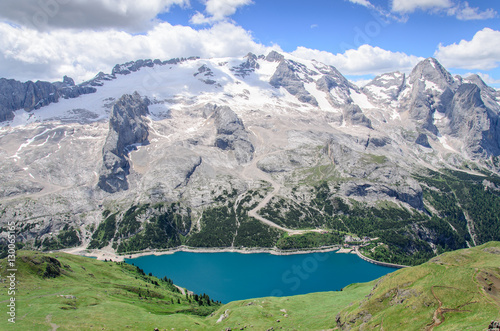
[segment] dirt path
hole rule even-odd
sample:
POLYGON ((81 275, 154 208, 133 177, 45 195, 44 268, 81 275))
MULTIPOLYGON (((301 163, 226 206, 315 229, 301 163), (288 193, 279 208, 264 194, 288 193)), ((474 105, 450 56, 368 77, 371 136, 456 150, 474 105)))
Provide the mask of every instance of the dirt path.
POLYGON ((477 302, 472 300, 472 298, 467 302, 461 305, 456 308, 442 308, 443 304, 441 300, 437 296, 434 291, 434 288, 437 287, 452 289, 459 291, 463 291, 457 288, 446 286, 432 286, 431 289, 432 294, 438 302, 438 307, 435 311, 433 315, 433 322, 426 327, 426 331, 432 331, 436 327, 442 324, 445 320, 444 313, 457 312, 472 312, 469 310, 462 310, 458 309, 467 305, 472 304, 477 302))
MULTIPOLYGON (((320 229, 308 230, 294 230, 283 227, 259 215, 258 212, 270 202, 272 198, 278 194, 281 188, 281 184, 275 181, 270 174, 263 171, 257 167, 257 163, 265 157, 279 152, 278 150, 270 152, 265 152, 254 158, 251 163, 244 168, 241 176, 249 180, 253 180, 258 179, 270 183, 273 189, 273 190, 264 197, 257 206, 248 212, 249 216, 254 218, 267 225, 286 232, 291 235, 303 234, 309 232, 318 232, 325 231, 320 229)), ((251 128, 248 129, 256 136, 259 142, 259 149, 262 151, 267 151, 269 147, 259 133, 251 128)))
POLYGON ((51 325, 52 329, 52 331, 56 331, 60 326, 56 325, 55 323, 51 323, 51 321, 52 315, 50 314, 46 316, 46 321, 51 325))
POLYGON ((182 295, 186 295, 186 293, 189 295, 194 295, 194 292, 187 290, 179 286, 174 284, 175 287, 180 291, 182 295))
POLYGON ((438 326, 444 322, 444 318, 442 308, 442 302, 436 295, 434 291, 434 286, 431 286, 431 291, 434 297, 438 302, 438 307, 435 311, 433 315, 433 321, 426 329, 426 330, 431 331, 435 328, 434 327, 438 326), (439 318, 440 315, 442 319, 439 318))

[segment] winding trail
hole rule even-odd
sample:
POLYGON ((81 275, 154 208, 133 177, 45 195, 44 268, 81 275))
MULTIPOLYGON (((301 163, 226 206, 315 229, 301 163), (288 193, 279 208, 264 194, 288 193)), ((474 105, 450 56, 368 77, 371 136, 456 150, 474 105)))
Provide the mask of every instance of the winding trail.
MULTIPOLYGON (((286 228, 275 223, 259 215, 258 212, 269 203, 272 198, 277 195, 281 188, 281 184, 275 181, 270 174, 263 171, 257 167, 257 163, 265 157, 280 152, 278 149, 277 151, 263 153, 253 159, 251 163, 244 168, 241 174, 245 179, 252 180, 258 179, 270 183, 273 189, 271 192, 264 197, 257 206, 248 212, 249 216, 254 218, 267 225, 286 232, 290 235, 296 235, 311 232, 319 232, 326 231, 321 229, 305 230, 295 230, 286 228)), ((256 136, 259 141, 261 149, 264 149, 267 145, 264 140, 258 132, 249 127, 249 130, 256 136)))
POLYGON ((432 331, 436 327, 442 324, 445 320, 444 313, 457 312, 472 312, 469 310, 464 310, 458 309, 470 304, 476 303, 476 301, 472 301, 472 299, 456 308, 442 308, 443 304, 441 300, 437 296, 434 291, 434 288, 437 287, 451 289, 461 291, 460 289, 454 287, 434 285, 431 289, 432 294, 438 302, 438 307, 435 311, 433 315, 433 322, 426 327, 426 331, 432 331))
POLYGON ((442 307, 442 302, 436 295, 434 291, 434 286, 431 286, 431 291, 434 297, 438 302, 438 307, 435 311, 433 315, 433 321, 426 329, 426 330, 431 331, 436 327, 443 323, 444 319, 442 307), (442 319, 438 318, 441 317, 442 319))

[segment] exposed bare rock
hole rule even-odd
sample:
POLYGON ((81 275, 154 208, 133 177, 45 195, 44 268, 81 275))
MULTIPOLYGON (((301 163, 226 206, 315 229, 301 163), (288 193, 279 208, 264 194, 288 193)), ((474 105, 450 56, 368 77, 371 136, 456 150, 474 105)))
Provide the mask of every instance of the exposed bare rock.
POLYGON ((40 81, 34 82, 30 81, 23 83, 15 80, 0 78, 0 122, 13 119, 15 110, 22 109, 26 111, 32 111, 52 103, 58 102, 60 98, 75 98, 83 94, 93 93, 97 90, 93 87, 81 86, 82 85, 75 86, 73 80, 65 75, 63 82, 52 83, 40 81))
POLYGON ((126 156, 131 149, 133 149, 135 144, 143 144, 147 143, 149 134, 147 125, 142 118, 150 113, 148 110, 149 100, 143 100, 137 92, 132 95, 125 95, 120 98, 113 107, 113 111, 110 118, 109 131, 103 150, 103 163, 99 178, 98 186, 103 190, 110 193, 128 189, 128 183, 126 178, 129 173, 130 164, 126 156))
POLYGON ((215 142, 215 146, 223 150, 234 150, 235 156, 239 163, 246 163, 252 160, 254 151, 254 147, 250 141, 249 136, 241 119, 236 114, 236 113, 226 106, 216 108, 213 114, 217 131, 217 136, 215 142))
POLYGON ((444 133, 463 140, 465 144, 465 148, 470 155, 474 157, 487 157, 500 154, 500 118, 499 114, 487 108, 482 100, 480 88, 474 84, 464 84, 459 87, 446 111, 446 116, 449 121, 449 126, 444 133))
POLYGON ((291 94, 297 97, 299 101, 310 104, 314 106, 318 106, 318 101, 305 89, 304 82, 298 75, 299 72, 308 75, 313 75, 318 73, 311 72, 304 66, 294 61, 288 60, 282 60, 278 66, 273 76, 270 78, 270 85, 276 88, 283 87, 291 94))
POLYGON ((343 115, 345 123, 350 126, 355 125, 366 126, 364 127, 372 128, 370 119, 367 118, 363 113, 361 109, 358 105, 351 104, 347 106, 346 106, 343 111, 343 115))

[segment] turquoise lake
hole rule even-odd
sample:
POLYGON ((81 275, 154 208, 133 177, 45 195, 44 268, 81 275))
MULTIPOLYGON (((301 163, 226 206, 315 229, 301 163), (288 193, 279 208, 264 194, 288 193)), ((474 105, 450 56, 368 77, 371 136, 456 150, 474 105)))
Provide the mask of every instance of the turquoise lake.
POLYGON ((396 270, 396 269, 371 264, 361 259, 354 254, 338 254, 334 252, 287 255, 273 255, 265 253, 251 254, 231 253, 227 252, 219 253, 199 253, 177 252, 173 254, 156 256, 150 255, 132 259, 128 259, 124 261, 142 268, 146 274, 150 273, 159 278, 165 277, 172 279, 174 283, 198 294, 206 293, 214 300, 226 303, 231 301, 270 296, 287 296, 325 291, 337 291, 352 283, 370 281, 396 270))

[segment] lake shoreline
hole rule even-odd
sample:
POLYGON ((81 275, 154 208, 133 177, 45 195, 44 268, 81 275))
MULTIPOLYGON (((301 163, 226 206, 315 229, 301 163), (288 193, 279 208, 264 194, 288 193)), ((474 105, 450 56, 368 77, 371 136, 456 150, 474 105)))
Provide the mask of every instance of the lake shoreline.
POLYGON ((71 254, 96 258, 99 260, 111 260, 120 262, 126 259, 132 259, 144 256, 152 255, 156 256, 172 254, 179 252, 202 253, 223 253, 225 252, 247 254, 260 254, 283 255, 292 255, 318 253, 323 253, 335 251, 338 253, 353 253, 353 249, 344 249, 339 245, 333 245, 307 249, 289 250, 281 250, 273 248, 200 248, 185 246, 180 246, 175 248, 163 250, 155 250, 123 254, 118 254, 110 249, 90 250, 83 247, 79 247, 61 250, 59 251, 71 254))

